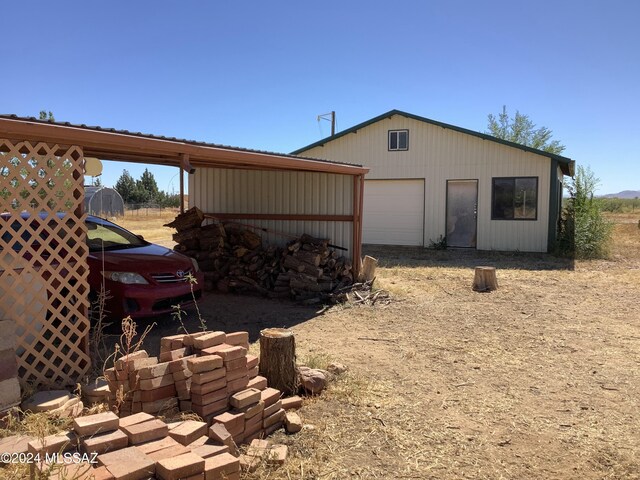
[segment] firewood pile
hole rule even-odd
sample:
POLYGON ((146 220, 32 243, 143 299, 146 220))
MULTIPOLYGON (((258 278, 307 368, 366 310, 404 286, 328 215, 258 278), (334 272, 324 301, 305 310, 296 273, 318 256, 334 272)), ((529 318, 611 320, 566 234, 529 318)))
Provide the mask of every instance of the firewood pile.
POLYGON ((231 222, 215 222, 203 226, 204 214, 197 207, 193 207, 166 225, 177 230, 173 237, 177 244, 175 250, 196 259, 205 276, 205 289, 226 292, 256 293, 273 298, 285 297, 303 301, 312 300, 338 302, 340 297, 331 294, 336 291, 341 291, 354 283, 352 263, 338 252, 337 247, 331 247, 329 239, 319 239, 305 234, 289 241, 285 247, 263 245, 262 237, 248 226, 231 222))

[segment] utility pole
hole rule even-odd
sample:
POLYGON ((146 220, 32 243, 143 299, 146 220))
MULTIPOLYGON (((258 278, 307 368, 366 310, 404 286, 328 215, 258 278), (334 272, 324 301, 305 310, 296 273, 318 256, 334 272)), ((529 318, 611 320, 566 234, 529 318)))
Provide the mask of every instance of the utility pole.
POLYGON ((331 122, 331 136, 335 135, 335 131, 336 121, 335 111, 331 111, 330 113, 318 115, 317 119, 318 123, 322 118, 322 120, 326 120, 331 122))

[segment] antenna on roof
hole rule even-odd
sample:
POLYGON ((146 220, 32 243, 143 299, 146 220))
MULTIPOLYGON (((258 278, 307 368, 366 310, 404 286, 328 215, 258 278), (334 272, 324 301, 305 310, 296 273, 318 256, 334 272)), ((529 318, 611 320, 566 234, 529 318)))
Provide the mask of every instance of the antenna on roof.
POLYGON ((331 136, 335 135, 335 131, 336 121, 335 111, 331 111, 330 113, 322 114, 317 116, 317 121, 320 122, 320 120, 326 120, 331 122, 331 136))

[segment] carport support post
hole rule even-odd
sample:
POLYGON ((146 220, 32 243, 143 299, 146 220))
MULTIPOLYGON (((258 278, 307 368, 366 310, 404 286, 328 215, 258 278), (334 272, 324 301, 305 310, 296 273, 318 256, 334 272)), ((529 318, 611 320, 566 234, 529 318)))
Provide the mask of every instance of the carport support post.
POLYGON ((357 278, 360 272, 361 266, 361 254, 362 232, 363 191, 364 189, 364 175, 353 175, 353 219, 352 223, 353 233, 353 246, 352 250, 353 254, 353 262, 354 278, 357 278))
POLYGON ((191 171, 192 169, 189 160, 189 154, 182 153, 180 157, 180 179, 179 183, 180 187, 180 213, 185 213, 184 202, 184 172, 192 173, 191 171))

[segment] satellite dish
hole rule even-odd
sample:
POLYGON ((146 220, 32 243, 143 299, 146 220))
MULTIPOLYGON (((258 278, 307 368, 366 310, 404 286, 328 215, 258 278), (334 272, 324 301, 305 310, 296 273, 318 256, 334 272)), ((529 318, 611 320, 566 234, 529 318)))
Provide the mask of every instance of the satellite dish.
POLYGON ((101 161, 97 158, 91 157, 85 157, 85 174, 91 176, 97 176, 101 175, 103 168, 101 161))

